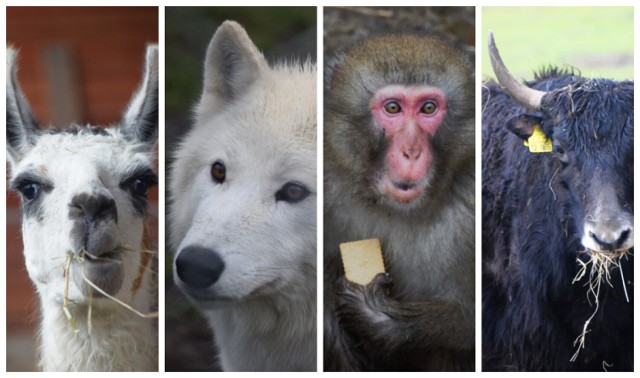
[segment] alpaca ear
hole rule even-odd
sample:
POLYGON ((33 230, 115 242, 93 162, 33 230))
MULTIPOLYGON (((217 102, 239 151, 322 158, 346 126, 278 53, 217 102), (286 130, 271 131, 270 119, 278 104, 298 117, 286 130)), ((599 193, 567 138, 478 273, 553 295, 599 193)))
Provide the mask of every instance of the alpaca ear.
POLYGON ((27 102, 18 82, 16 73, 17 71, 17 53, 14 48, 8 47, 6 53, 7 64, 6 89, 6 127, 7 157, 12 166, 16 165, 24 155, 34 144, 40 133, 40 129, 36 120, 27 102))
POLYGON ((264 57, 251 40, 242 26, 234 21, 225 21, 215 32, 207 49, 204 67, 204 76, 203 91, 199 106, 199 113, 209 113, 213 110, 219 109, 239 97, 257 80, 268 65, 264 57))
POLYGON ((151 148, 156 142, 158 137, 158 89, 159 85, 158 60, 158 46, 154 44, 147 46, 145 63, 144 76, 140 87, 133 96, 121 122, 121 129, 126 138, 131 141, 146 144, 151 148))

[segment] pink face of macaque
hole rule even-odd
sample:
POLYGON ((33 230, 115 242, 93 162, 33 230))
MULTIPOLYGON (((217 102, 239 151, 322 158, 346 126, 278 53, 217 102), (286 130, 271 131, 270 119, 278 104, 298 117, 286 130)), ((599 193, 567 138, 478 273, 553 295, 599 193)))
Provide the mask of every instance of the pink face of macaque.
POLYGON ((375 185, 379 192, 400 203, 410 203, 420 197, 427 185, 433 158, 432 139, 442 121, 447 109, 446 95, 436 87, 391 85, 384 87, 376 92, 370 104, 375 121, 375 127, 381 128, 389 142, 385 157, 385 166, 375 185))

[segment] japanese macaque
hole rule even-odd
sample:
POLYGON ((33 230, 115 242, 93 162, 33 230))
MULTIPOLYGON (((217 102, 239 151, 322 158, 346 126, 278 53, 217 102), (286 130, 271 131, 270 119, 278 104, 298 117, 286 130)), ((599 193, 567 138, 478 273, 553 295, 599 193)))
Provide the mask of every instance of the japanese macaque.
POLYGON ((324 370, 329 371, 473 371, 475 367, 475 271, 474 56, 435 37, 414 35, 386 35, 365 40, 330 61, 325 76, 324 142, 324 247, 325 289, 324 370), (345 280, 339 249, 339 243, 379 237, 387 273, 377 275, 366 287, 345 280))

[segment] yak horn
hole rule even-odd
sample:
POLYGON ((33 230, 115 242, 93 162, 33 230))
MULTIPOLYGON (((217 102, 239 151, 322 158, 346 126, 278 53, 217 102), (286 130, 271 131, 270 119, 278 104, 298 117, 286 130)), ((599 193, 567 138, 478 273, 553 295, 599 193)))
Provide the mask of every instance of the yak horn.
POLYGON ((493 33, 489 30, 488 41, 488 47, 493 70, 501 86, 503 86, 506 90, 517 102, 526 107, 533 110, 540 110, 542 97, 546 94, 546 92, 533 89, 528 87, 516 79, 512 75, 505 66, 501 58, 498 50, 495 44, 493 33))

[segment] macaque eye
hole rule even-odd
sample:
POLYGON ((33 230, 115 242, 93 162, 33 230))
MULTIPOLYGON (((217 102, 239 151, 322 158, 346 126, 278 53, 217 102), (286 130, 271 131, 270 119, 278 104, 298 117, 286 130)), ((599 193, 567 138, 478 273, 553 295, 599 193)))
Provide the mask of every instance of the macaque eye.
POLYGON ((212 178, 216 183, 221 184, 225 181, 226 177, 226 169, 225 165, 221 162, 217 161, 212 165, 211 170, 211 174, 212 178))
POLYGON ((401 110, 401 108, 398 102, 394 101, 391 101, 384 104, 384 108, 387 113, 391 114, 395 114, 400 112, 401 110))
POLYGON ((276 201, 284 201, 288 203, 297 203, 305 199, 311 193, 304 185, 294 182, 288 182, 279 189, 276 193, 276 201))
POLYGON ((421 112, 427 114, 432 114, 437 110, 437 106, 435 102, 431 101, 428 101, 424 103, 421 109, 421 112))

